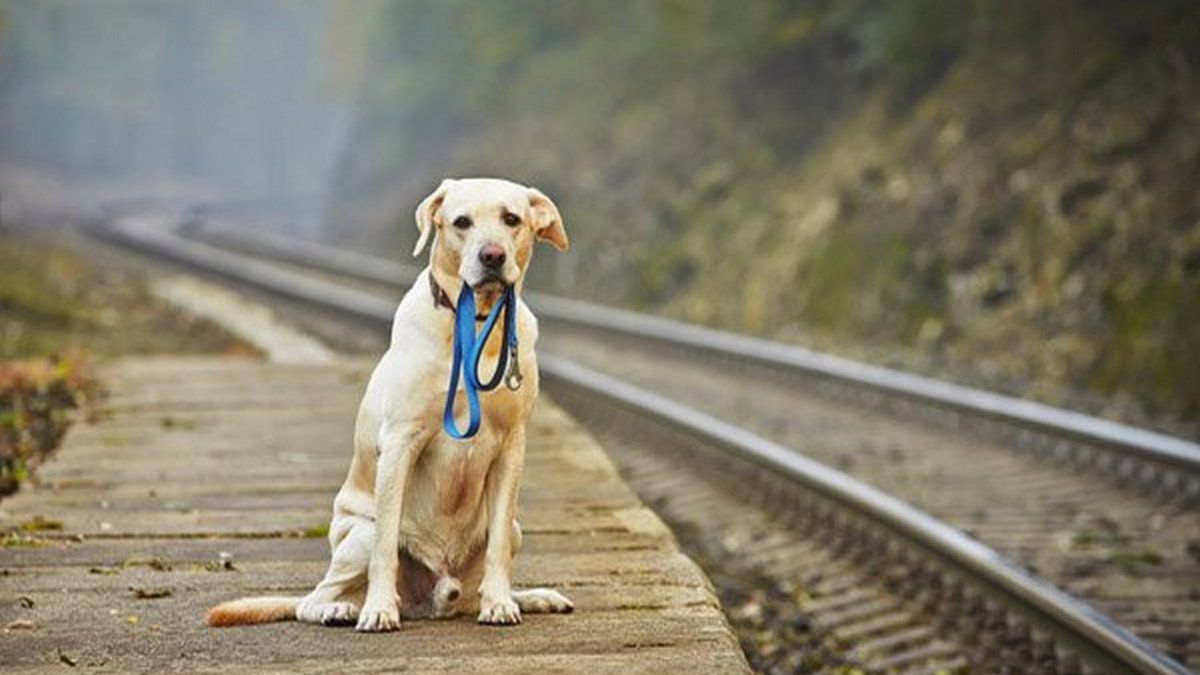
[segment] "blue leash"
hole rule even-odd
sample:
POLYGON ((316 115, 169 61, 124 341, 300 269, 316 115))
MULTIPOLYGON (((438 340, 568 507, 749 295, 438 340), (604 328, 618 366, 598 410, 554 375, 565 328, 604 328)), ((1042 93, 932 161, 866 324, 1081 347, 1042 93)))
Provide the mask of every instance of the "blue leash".
POLYGON ((503 296, 492 308, 478 334, 475 330, 476 312, 474 292, 465 281, 455 311, 452 363, 448 391, 443 416, 443 428, 449 436, 456 439, 467 439, 477 434, 481 422, 480 391, 492 391, 503 381, 510 390, 519 389, 522 380, 517 360, 516 297, 513 286, 506 287, 503 296), (478 370, 485 346, 501 311, 505 314, 503 342, 497 366, 490 380, 484 384, 479 381, 478 370), (463 384, 468 406, 468 425, 465 431, 459 430, 454 419, 453 408, 463 363, 467 363, 463 384))

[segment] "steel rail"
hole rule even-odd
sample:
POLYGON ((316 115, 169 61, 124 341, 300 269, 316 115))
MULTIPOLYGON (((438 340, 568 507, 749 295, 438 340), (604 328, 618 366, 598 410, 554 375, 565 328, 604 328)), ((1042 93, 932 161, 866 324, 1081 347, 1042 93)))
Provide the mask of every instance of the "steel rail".
MULTIPOLYGON (((649 420, 667 425, 785 477, 907 544, 918 546, 959 574, 1001 597, 1004 603, 1066 643, 1101 673, 1114 668, 1134 673, 1184 675, 1190 671, 1115 623, 1112 619, 1028 572, 978 541, 875 488, 776 443, 661 396, 559 358, 542 356, 539 362, 549 388, 570 387, 592 397, 628 409, 649 420)), ((388 330, 393 317, 392 304, 369 294, 264 263, 256 263, 160 229, 126 223, 96 221, 87 230, 97 237, 296 301, 388 330)))
POLYGON ((865 519, 922 548, 1026 610, 1032 610, 1058 628, 1056 634, 1083 638, 1093 649, 1135 672, 1187 673, 1186 669, 1156 650, 1100 612, 1023 569, 983 543, 901 501, 842 472, 808 458, 791 449, 662 396, 557 357, 541 355, 538 362, 550 387, 570 386, 585 391, 590 398, 600 398, 653 419, 784 476, 865 519))
POLYGON ((385 258, 358 253, 312 241, 283 236, 266 231, 240 229, 231 224, 205 217, 186 220, 178 229, 184 237, 252 255, 284 261, 388 286, 408 286, 415 280, 421 268, 385 258))
MULTIPOLYGON (((945 409, 974 418, 982 418, 1103 449, 1125 457, 1153 463, 1200 479, 1200 444, 1183 439, 1055 407, 805 349, 801 347, 541 293, 525 293, 526 298, 542 318, 596 331, 688 348, 765 367, 789 371, 945 409)), ((235 232, 231 226, 207 221, 184 228, 184 236, 251 254, 387 285, 409 285, 419 270, 414 266, 269 233, 235 232)), ((1190 489, 1199 489, 1194 479, 1190 489)))

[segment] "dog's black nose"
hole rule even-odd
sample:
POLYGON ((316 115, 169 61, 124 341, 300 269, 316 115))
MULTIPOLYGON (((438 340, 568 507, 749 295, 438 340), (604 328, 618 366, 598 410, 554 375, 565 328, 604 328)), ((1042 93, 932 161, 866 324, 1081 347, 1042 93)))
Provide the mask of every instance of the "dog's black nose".
POLYGON ((501 246, 494 244, 485 244, 480 251, 479 257, 480 262, 486 267, 491 268, 498 268, 504 264, 506 260, 506 254, 504 250, 501 246))

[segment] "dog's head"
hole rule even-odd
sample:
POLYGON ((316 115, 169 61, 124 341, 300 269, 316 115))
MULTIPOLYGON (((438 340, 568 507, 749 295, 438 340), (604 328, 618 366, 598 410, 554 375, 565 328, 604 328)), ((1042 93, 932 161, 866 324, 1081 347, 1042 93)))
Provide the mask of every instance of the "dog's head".
POLYGON ((421 202, 416 211, 416 221, 420 234, 413 255, 419 255, 430 236, 434 235, 433 264, 444 272, 453 273, 476 289, 491 285, 513 285, 522 278, 530 260, 535 239, 545 240, 560 250, 567 250, 568 242, 558 209, 548 197, 536 189, 500 179, 445 179, 436 190, 421 202))

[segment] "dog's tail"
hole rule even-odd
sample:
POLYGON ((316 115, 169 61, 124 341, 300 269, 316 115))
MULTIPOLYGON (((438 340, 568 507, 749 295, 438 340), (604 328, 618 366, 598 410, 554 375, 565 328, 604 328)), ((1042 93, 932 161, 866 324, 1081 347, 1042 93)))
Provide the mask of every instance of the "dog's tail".
POLYGON ((296 620, 296 611, 303 598, 297 597, 284 597, 273 596, 244 598, 223 603, 209 610, 205 616, 208 626, 219 627, 256 624, 292 620, 296 620))

